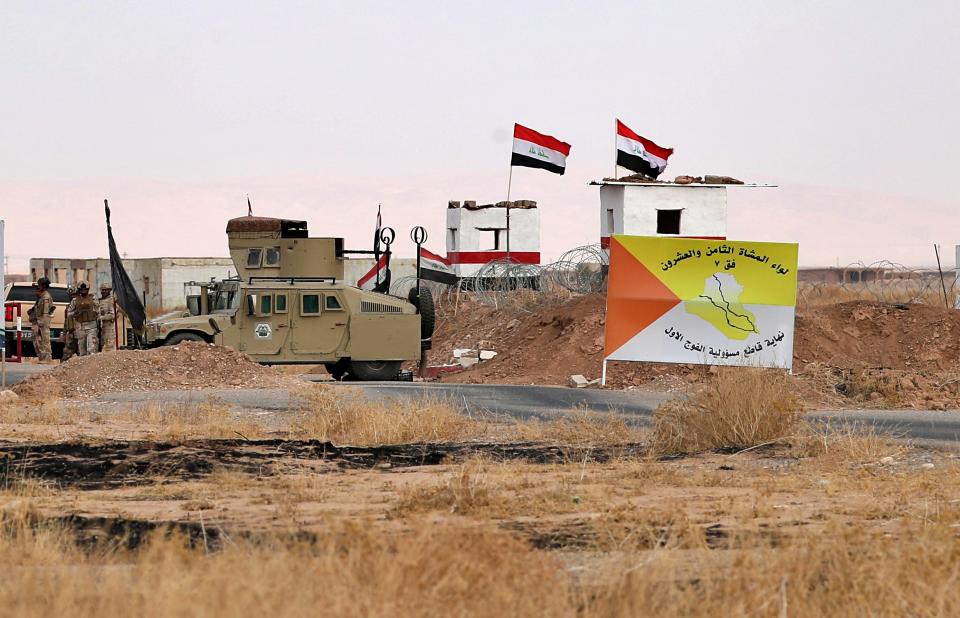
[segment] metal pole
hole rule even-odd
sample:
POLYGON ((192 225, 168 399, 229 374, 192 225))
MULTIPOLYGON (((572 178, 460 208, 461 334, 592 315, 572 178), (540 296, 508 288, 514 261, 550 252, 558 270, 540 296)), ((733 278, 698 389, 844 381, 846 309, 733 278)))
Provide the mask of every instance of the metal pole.
POLYGON ((605 358, 602 363, 602 365, 601 386, 605 386, 606 382, 607 370, 607 361, 605 358))
POLYGON ((506 201, 510 201, 511 190, 512 186, 512 169, 513 167, 512 162, 509 168, 508 184, 508 188, 506 201))
POLYGON ((617 124, 618 120, 615 116, 614 131, 614 171, 613 180, 616 181, 617 179, 617 173, 618 168, 617 161, 617 154, 618 150, 617 141, 617 124))
POLYGON ((0 349, 0 365, 2 365, 2 370, 0 370, 0 373, 2 373, 2 382, 0 382, 0 389, 6 389, 7 380, 6 378, 7 372, 6 361, 6 357, 5 346, 0 349))
POLYGON ((506 207, 506 255, 508 262, 511 258, 510 251, 510 234, 511 230, 510 221, 510 202, 508 199, 506 207))
POLYGON ((947 309, 950 309, 950 305, 949 303, 942 270, 941 263, 939 255, 938 246, 934 244, 935 253, 937 262, 940 279, 944 297, 945 305, 947 309))

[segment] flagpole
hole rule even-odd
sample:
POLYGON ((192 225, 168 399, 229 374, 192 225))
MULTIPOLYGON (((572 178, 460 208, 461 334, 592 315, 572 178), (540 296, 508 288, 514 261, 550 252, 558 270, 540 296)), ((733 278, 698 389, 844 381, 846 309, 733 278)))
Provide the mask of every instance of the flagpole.
POLYGON ((618 168, 617 163, 617 154, 618 150, 617 145, 617 119, 615 116, 614 129, 614 171, 613 180, 616 181, 617 179, 618 168))
POLYGON ((512 184, 512 171, 513 167, 512 162, 512 151, 511 154, 511 162, 509 170, 508 183, 508 187, 506 203, 506 257, 509 262, 510 259, 510 199, 512 184))

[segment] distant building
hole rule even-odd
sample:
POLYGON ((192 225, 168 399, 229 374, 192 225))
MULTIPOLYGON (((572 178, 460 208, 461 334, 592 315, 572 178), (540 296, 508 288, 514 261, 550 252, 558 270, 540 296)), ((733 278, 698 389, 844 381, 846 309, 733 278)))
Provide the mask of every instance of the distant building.
MULTIPOLYGON (((238 274, 231 258, 189 258, 159 257, 155 258, 136 258, 123 260, 124 266, 140 296, 145 299, 145 306, 152 310, 170 309, 187 305, 184 282, 231 278, 238 274)), ((85 280, 95 291, 102 282, 111 282, 110 263, 108 258, 83 259, 51 258, 31 258, 30 263, 30 273, 33 280, 45 275, 54 283, 74 284, 85 280)))
MULTIPOLYGON (((895 266, 870 266, 857 264, 843 267, 814 267, 800 268, 798 272, 798 281, 802 283, 822 283, 844 285, 849 284, 895 282, 910 280, 918 280, 941 279, 941 274, 938 270, 921 268, 911 269, 895 266)), ((943 278, 949 282, 955 278, 954 270, 948 270, 943 273, 943 278)))
POLYGON ((513 262, 525 264, 540 264, 540 220, 536 202, 528 199, 494 204, 478 205, 475 201, 449 202, 447 212, 447 235, 446 240, 447 258, 458 277, 475 277, 483 265, 495 260, 507 258, 508 254, 513 262))

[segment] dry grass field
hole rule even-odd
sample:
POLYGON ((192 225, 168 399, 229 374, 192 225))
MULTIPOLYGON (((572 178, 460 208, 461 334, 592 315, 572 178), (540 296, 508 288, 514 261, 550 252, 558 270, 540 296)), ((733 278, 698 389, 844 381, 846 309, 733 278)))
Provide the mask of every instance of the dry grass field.
POLYGON ((955 615, 960 612, 960 461, 955 453, 926 449, 848 427, 816 427, 803 419, 797 402, 781 390, 776 372, 719 373, 708 390, 658 411, 652 431, 637 430, 618 416, 573 411, 553 421, 516 423, 494 418, 465 416, 444 401, 426 401, 390 406, 318 386, 297 394, 294 414, 278 415, 231 409, 214 399, 201 405, 155 405, 126 409, 102 409, 88 403, 7 404, 0 412, 0 607, 18 616, 318 615, 611 616, 666 615, 832 616, 955 615))

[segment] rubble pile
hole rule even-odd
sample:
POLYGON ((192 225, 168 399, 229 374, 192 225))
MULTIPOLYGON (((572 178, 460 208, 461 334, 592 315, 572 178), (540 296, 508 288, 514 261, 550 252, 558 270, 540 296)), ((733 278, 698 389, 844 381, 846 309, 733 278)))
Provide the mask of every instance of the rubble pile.
POLYGON ((35 374, 12 388, 20 396, 32 399, 67 398, 90 398, 106 392, 162 390, 191 390, 207 388, 283 388, 299 384, 299 380, 255 363, 246 355, 229 348, 198 342, 185 342, 177 345, 141 351, 123 350, 73 358, 50 371, 35 374))
POLYGON ((636 173, 617 178, 615 177, 605 177, 602 181, 609 182, 618 182, 648 184, 648 183, 663 184, 677 184, 684 185, 693 184, 724 185, 742 185, 746 183, 734 177, 723 175, 715 175, 707 174, 703 176, 698 176, 682 175, 676 176, 673 182, 661 180, 651 177, 641 173, 636 173))

